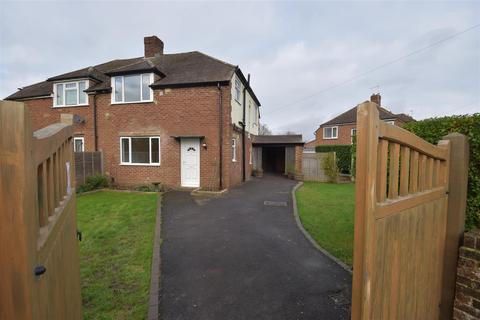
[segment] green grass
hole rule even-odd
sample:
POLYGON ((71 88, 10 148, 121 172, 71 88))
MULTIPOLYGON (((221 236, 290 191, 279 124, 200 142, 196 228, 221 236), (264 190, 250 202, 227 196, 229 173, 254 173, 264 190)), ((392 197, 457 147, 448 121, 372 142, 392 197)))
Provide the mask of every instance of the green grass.
POLYGON ((147 317, 151 262, 156 214, 156 207, 157 195, 136 193, 103 191, 79 196, 77 200, 77 219, 78 229, 82 231, 83 238, 80 244, 80 263, 83 309, 84 319, 143 319, 147 317))
POLYGON ((355 204, 354 193, 354 184, 332 184, 312 182, 305 182, 303 186, 296 191, 296 196, 299 215, 302 223, 304 227, 317 242, 321 246, 334 256, 338 258, 350 266, 352 266, 352 261, 354 229, 354 208, 355 204))

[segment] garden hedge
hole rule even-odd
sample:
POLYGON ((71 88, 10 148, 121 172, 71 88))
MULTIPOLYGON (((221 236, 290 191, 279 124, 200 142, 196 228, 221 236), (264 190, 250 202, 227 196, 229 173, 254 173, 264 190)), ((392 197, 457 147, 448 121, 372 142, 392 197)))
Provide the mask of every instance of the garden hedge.
POLYGON ((351 174, 351 165, 352 155, 351 151, 352 145, 322 145, 316 147, 316 152, 320 153, 321 152, 335 152, 337 160, 337 166, 340 173, 344 173, 351 174))
POLYGON ((466 213, 466 228, 470 229, 474 227, 480 227, 480 112, 472 115, 452 116, 427 119, 415 122, 408 123, 403 127, 431 143, 436 144, 444 136, 453 132, 457 132, 465 135, 468 137, 470 148, 470 159, 468 177, 467 212, 466 213))

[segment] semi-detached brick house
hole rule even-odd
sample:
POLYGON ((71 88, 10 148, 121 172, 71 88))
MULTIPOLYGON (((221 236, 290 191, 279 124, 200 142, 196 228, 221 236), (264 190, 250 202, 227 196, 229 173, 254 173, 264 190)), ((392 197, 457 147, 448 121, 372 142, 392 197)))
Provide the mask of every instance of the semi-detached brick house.
MULTIPOLYGON (((334 118, 320 125, 318 129, 315 132, 315 140, 309 142, 308 145, 310 147, 322 145, 348 145, 352 143, 352 136, 356 134, 356 123, 357 109, 354 107, 334 118)), ((372 102, 376 103, 378 107, 380 119, 388 123, 399 126, 403 126, 406 122, 415 121, 411 116, 402 113, 395 114, 385 108, 381 107, 381 94, 373 94, 370 98, 372 102)))
POLYGON ((198 187, 209 189, 227 188, 241 182, 243 177, 250 177, 252 168, 251 153, 253 136, 258 134, 260 103, 249 85, 240 68, 197 51, 171 54, 164 53, 164 44, 159 38, 153 36, 144 38, 144 57, 115 60, 52 77, 43 82, 25 87, 5 99, 23 101, 28 107, 35 130, 59 121, 61 114, 76 114, 74 146, 77 151, 90 151, 99 150, 103 152, 105 172, 119 185, 137 185, 158 182, 171 186, 198 187), (243 152, 242 136, 245 136, 245 156, 243 152))

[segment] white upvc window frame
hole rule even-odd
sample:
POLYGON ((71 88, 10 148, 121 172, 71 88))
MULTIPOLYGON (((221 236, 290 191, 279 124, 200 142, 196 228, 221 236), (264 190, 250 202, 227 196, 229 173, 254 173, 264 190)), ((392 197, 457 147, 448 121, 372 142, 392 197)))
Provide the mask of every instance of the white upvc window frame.
POLYGON ((154 73, 140 73, 138 74, 130 74, 114 76, 111 77, 111 86, 112 90, 111 95, 111 104, 125 104, 140 103, 144 103, 153 102, 153 90, 150 86, 154 81, 154 73), (125 101, 125 76, 139 76, 140 86, 140 100, 136 101, 125 101), (149 88, 149 99, 143 101, 143 89, 142 80, 144 75, 148 75, 150 79, 149 88), (116 89, 116 79, 121 77, 122 89, 122 101, 116 101, 115 93, 116 89))
POLYGON ((353 137, 356 136, 356 132, 357 130, 356 128, 352 128, 351 131, 351 142, 353 145, 353 137))
POLYGON ((323 127, 323 139, 325 140, 329 140, 338 139, 338 126, 326 126, 328 127, 323 127), (331 129, 332 133, 331 137, 326 137, 326 129, 331 129), (335 129, 335 135, 333 135, 333 129, 335 129))
POLYGON ((73 107, 84 106, 89 106, 88 98, 88 94, 84 92, 80 92, 80 87, 79 83, 84 81, 85 85, 85 91, 89 86, 89 79, 82 79, 78 80, 63 82, 57 82, 53 84, 53 108, 73 107), (66 85, 70 85, 71 84, 75 84, 75 88, 74 88, 77 92, 77 104, 72 104, 66 105, 66 92, 68 89, 66 89, 66 85), (57 88, 61 84, 63 87, 62 104, 57 104, 57 88), (80 103, 80 97, 81 93, 85 95, 85 103, 80 103))
POLYGON ((391 125, 395 125, 395 121, 393 120, 385 120, 384 122, 391 125))
POLYGON ((237 146, 236 139, 234 138, 232 138, 232 162, 236 162, 237 161, 236 158, 236 144, 237 146))
POLYGON ((120 165, 139 166, 161 166, 161 141, 160 136, 121 136, 119 140, 120 161, 120 165), (138 138, 149 139, 149 163, 132 163, 132 146, 131 139, 133 138, 138 138), (152 161, 152 139, 158 139, 158 163, 152 161), (127 138, 129 146, 129 161, 124 163, 123 159, 123 147, 122 140, 127 138))
POLYGON ((84 152, 85 150, 85 141, 84 137, 75 137, 74 136, 73 141, 74 152, 84 152), (76 150, 75 148, 76 144, 76 140, 80 140, 82 143, 82 150, 76 150))
POLYGON ((240 79, 236 78, 235 79, 234 87, 235 93, 234 98, 239 104, 241 99, 242 93, 242 85, 240 79))

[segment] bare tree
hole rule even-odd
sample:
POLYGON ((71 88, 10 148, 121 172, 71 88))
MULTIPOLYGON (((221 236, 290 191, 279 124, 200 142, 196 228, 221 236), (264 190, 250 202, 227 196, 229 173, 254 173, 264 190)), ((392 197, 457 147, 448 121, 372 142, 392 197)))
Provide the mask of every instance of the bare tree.
POLYGON ((269 125, 264 124, 260 124, 259 129, 259 135, 272 135, 272 132, 268 126, 269 125))

